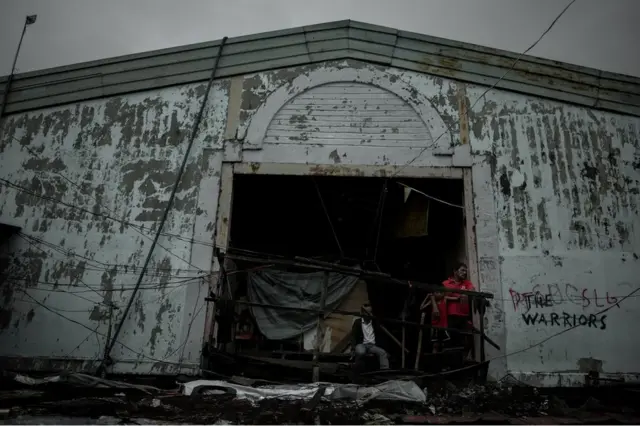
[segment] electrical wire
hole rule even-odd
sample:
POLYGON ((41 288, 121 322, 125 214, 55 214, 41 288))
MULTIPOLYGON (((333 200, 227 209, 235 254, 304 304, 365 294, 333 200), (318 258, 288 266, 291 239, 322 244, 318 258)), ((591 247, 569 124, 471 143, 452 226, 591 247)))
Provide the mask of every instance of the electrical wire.
POLYGON ((319 187, 315 178, 312 175, 312 180, 314 184, 321 205, 326 217, 335 240, 337 246, 340 253, 341 258, 344 258, 344 252, 339 240, 337 233, 333 224, 331 218, 324 201, 319 187))
MULTIPOLYGON (((98 296, 102 297, 102 296, 97 290, 93 289, 89 286, 79 277, 77 277, 78 281, 80 282, 86 287, 93 292, 95 292, 98 296)), ((48 254, 44 250, 38 247, 36 247, 46 254, 48 254)), ((18 234, 19 238, 21 235, 22 234, 18 234)), ((30 245, 32 244, 27 241, 30 245)))
POLYGON ((386 200, 388 189, 388 179, 385 179, 383 183, 379 201, 379 204, 376 216, 376 220, 378 221, 376 234, 375 237, 375 242, 373 258, 373 262, 377 267, 377 258, 379 246, 379 243, 383 219, 384 208, 386 200))
MULTIPOLYGON (((572 0, 561 12, 542 35, 526 50, 521 54, 518 57, 510 69, 505 72, 495 84, 484 92, 474 103, 471 107, 472 110, 480 99, 484 98, 487 93, 495 88, 505 77, 509 72, 513 70, 521 58, 523 56, 536 46, 541 40, 551 29, 560 18, 575 1, 576 0, 572 0)), ((194 239, 186 239, 181 236, 174 236, 176 237, 192 243, 199 243, 213 246, 213 244, 206 242, 200 242, 194 239)), ((418 153, 416 157, 402 167, 406 167, 416 161, 429 147, 427 147, 418 153)), ((531 347, 534 347, 554 337, 570 330, 576 327, 575 325, 574 327, 564 330, 531 347)), ((615 306, 614 305, 595 315, 599 315, 615 306)), ((437 138, 432 145, 433 146, 446 132, 444 133, 437 138)), ((442 200, 436 199, 436 201, 451 205, 451 204, 442 200)), ((136 225, 130 224, 132 228, 136 229, 136 225)), ((624 297, 623 300, 631 296, 631 294, 624 297)), ((430 198, 431 197, 419 191, 417 191, 430 198)), ((142 276, 144 274, 145 267, 143 268, 142 276)), ((446 130, 451 132, 451 127, 446 130)), ((402 169, 401 169, 396 172, 397 175, 402 169)), ((513 355, 520 352, 516 352, 509 355, 513 355)), ((463 207, 461 206, 453 205, 455 207, 463 207)), ((529 347, 524 350, 530 349, 529 347)), ((3 179, 0 179, 6 183, 3 179)))
MULTIPOLYGON (((31 287, 30 290, 37 290, 49 292, 57 292, 75 294, 81 294, 90 292, 95 293, 101 297, 105 295, 96 292, 99 291, 89 286, 87 290, 78 290, 76 291, 58 288, 62 286, 79 287, 78 285, 67 284, 56 282, 50 282, 34 281, 27 278, 21 278, 9 276, 5 278, 9 281, 21 281, 33 284, 51 285, 54 288, 49 288, 31 287)), ((184 287, 204 278, 209 275, 201 275, 203 276, 192 277, 166 283, 168 284, 160 284, 145 286, 140 286, 139 289, 144 290, 153 290, 174 289, 184 287)), ((130 291, 135 290, 135 284, 131 284, 127 287, 109 288, 101 288, 98 290, 107 293, 130 291)))
MULTIPOLYGON (((141 233, 140 229, 144 229, 144 227, 107 215, 93 212, 78 206, 45 196, 38 194, 23 187, 10 182, 5 179, 0 178, 0 182, 11 188, 18 190, 32 196, 48 201, 58 203, 70 208, 78 209, 83 212, 96 216, 105 218, 125 225, 140 233, 146 238, 151 239, 148 235, 141 233)), ((180 240, 191 244, 195 244, 213 248, 217 247, 215 243, 171 233, 161 232, 161 235, 180 240)), ((201 272, 202 270, 183 258, 172 252, 166 247, 158 245, 173 256, 193 267, 195 271, 201 272)), ((436 198, 415 189, 414 190, 431 199, 449 205, 460 208, 465 208, 462 206, 456 205, 436 198)), ((124 264, 112 264, 104 263, 105 267, 121 267, 119 266, 133 269, 140 267, 124 264)), ((67 253, 71 250, 64 248, 61 249, 67 253)), ((178 270, 189 270, 185 268, 175 268, 178 270)), ((97 260, 93 259, 93 262, 98 262, 97 260)), ((29 236, 32 239, 37 237, 29 236)))
MULTIPOLYGON (((40 305, 41 307, 50 312, 91 332, 106 338, 108 338, 107 335, 99 331, 92 329, 88 326, 80 322, 70 318, 65 315, 58 312, 52 309, 45 304, 40 302, 33 298, 32 298, 36 304, 40 305)), ((166 359, 160 359, 153 357, 147 355, 141 352, 135 350, 118 340, 115 340, 115 342, 124 348, 137 355, 155 362, 159 363, 179 366, 184 363, 181 363, 166 361, 166 359)), ((228 377, 208 370, 201 369, 201 371, 226 377, 228 377)), ((27 293, 25 293, 30 297, 27 293)))
MULTIPOLYGON (((483 92, 474 102, 469 109, 472 110, 478 102, 482 99, 502 81, 516 66, 520 62, 521 58, 534 48, 555 25, 558 21, 576 0, 571 0, 555 18, 547 28, 534 43, 529 46, 525 51, 519 54, 509 69, 490 87, 483 92)), ((391 177, 394 177, 401 173, 402 170, 412 164, 424 154, 429 149, 435 146, 440 139, 446 134, 453 131, 452 125, 447 125, 446 130, 442 133, 430 144, 421 149, 416 156, 393 173, 391 177)))
MULTIPOLYGON (((552 335, 534 344, 520 350, 497 356, 483 362, 488 363, 495 360, 512 356, 522 353, 541 345, 554 338, 581 326, 577 324, 552 335)), ((38 301, 26 292, 23 293, 31 298, 35 304, 39 305, 45 309, 71 322, 81 326, 87 329, 91 332, 78 346, 88 339, 92 333, 98 334, 104 337, 107 336, 79 322, 69 318, 54 309, 38 301)), ((137 351, 118 341, 116 342, 126 349, 138 355, 149 359, 153 361, 176 365, 180 367, 183 363, 181 359, 180 362, 167 362, 166 359, 176 353, 182 347, 183 349, 189 339, 190 329, 185 340, 178 348, 166 356, 164 360, 159 360, 137 351)), ((477 364, 441 373, 422 375, 416 378, 431 378, 440 377, 475 368, 477 368, 477 364)), ((620 303, 629 298, 638 296, 634 296, 640 290, 640 286, 628 294, 617 302, 620 303)), ((612 305, 594 314, 597 316, 607 312, 617 305, 612 305)), ((195 318, 206 304, 204 302, 198 310, 192 317, 191 324, 195 318)), ((206 369, 202 371, 208 372, 206 369)), ((214 374, 219 373, 210 372, 214 374)))
POLYGON ((464 206, 452 203, 446 201, 430 195, 425 193, 401 182, 395 182, 399 185, 402 186, 422 195, 427 198, 434 201, 453 207, 464 209, 464 206))
MULTIPOLYGON (((22 281, 34 284, 48 285, 54 287, 53 289, 47 288, 33 287, 29 290, 52 292, 68 293, 74 295, 94 292, 93 289, 81 290, 71 290, 57 288, 61 286, 78 287, 80 286, 69 283, 34 281, 27 278, 14 277, 9 275, 4 278, 10 281, 22 281)), ((176 290, 193 284, 197 284, 199 280, 212 276, 211 274, 199 275, 201 276, 186 277, 181 280, 169 281, 164 284, 141 286, 139 290, 164 290, 169 289, 169 291, 160 295, 159 298, 164 298, 170 293, 176 290)), ((631 296, 613 295, 587 299, 595 306, 598 306, 598 302, 603 300, 613 306, 617 306, 622 298, 640 298, 640 294, 635 294, 631 296)), ((573 296, 563 295, 559 301, 553 301, 553 306, 568 305, 568 304, 581 306, 585 299, 580 296, 573 296)), ((266 265, 258 267, 250 267, 227 272, 227 275, 250 272, 274 265, 266 265)), ((107 289, 100 288, 101 291, 110 292, 120 292, 133 290, 136 285, 128 283, 126 287, 107 289)), ((495 297, 490 300, 505 303, 514 303, 514 298, 499 298, 495 297)), ((522 313, 526 314, 529 311, 525 309, 522 313)), ((97 303, 89 299, 84 299, 93 303, 97 303)), ((532 301, 531 304, 533 307, 536 303, 532 301)), ((103 284, 96 284, 97 287, 103 284)), ((399 283, 404 284, 403 282, 399 281, 399 283)))
POLYGON ((93 336, 96 336, 96 338, 98 345, 98 349, 97 353, 101 352, 99 337, 99 335, 97 331, 99 327, 98 325, 97 327, 87 334, 87 336, 70 351, 63 357, 68 358, 70 358, 73 353, 77 350, 87 341, 93 336))
MULTIPOLYGON (((138 269, 140 267, 124 264, 113 264, 100 262, 78 254, 69 249, 63 247, 20 232, 16 235, 21 238, 27 241, 30 245, 37 244, 41 245, 59 253, 67 257, 78 257, 78 258, 88 262, 97 262, 102 265, 92 265, 94 268, 84 266, 82 270, 89 270, 106 272, 111 273, 113 272, 133 274, 134 272, 118 271, 117 267, 128 268, 134 270, 138 269)), ((176 271, 193 272, 194 270, 175 268, 153 268, 154 271, 159 271, 155 274, 149 274, 146 276, 156 277, 164 279, 173 275, 168 272, 171 271, 176 271), (167 271, 165 272, 158 272, 160 271, 167 271)), ((195 272, 205 273, 201 269, 195 272)), ((175 277, 183 277, 177 274, 176 273, 175 277)), ((40 250, 46 253, 43 249, 36 247, 40 250)))
MULTIPOLYGON (((137 282, 136 287, 139 287, 144 276, 154 250, 170 211, 182 177, 188 161, 191 150, 196 138, 212 86, 224 46, 228 37, 224 37, 221 42, 201 104, 197 115, 195 118, 190 137, 185 153, 166 207, 158 226, 158 230, 149 249, 148 254, 137 282)), ((103 370, 104 366, 107 359, 125 322, 127 315, 133 303, 137 289, 135 289, 132 294, 128 303, 124 310, 122 317, 120 321, 115 329, 113 338, 105 350, 105 355, 98 369, 99 375, 103 370)))
MULTIPOLYGON (((197 304, 200 299, 202 285, 198 287, 198 293, 196 297, 196 301, 187 330, 186 336, 182 345, 182 349, 181 354, 179 359, 179 363, 182 363, 184 359, 184 352, 189 339, 193 323, 198 314, 202 311, 203 307, 208 303, 204 300, 203 301, 196 313, 197 304)), ((178 351, 177 350, 168 355, 169 358, 171 356, 178 351)), ((180 370, 181 366, 180 364, 179 368, 180 370)))
MULTIPOLYGON (((116 215, 113 211, 100 202, 93 195, 85 193, 82 187, 65 176, 60 172, 53 170, 47 170, 53 173, 60 177, 79 190, 81 195, 85 195, 94 200, 96 204, 100 209, 104 209, 112 215, 116 215)), ((138 230, 138 226, 131 226, 131 230, 132 229, 148 240, 152 240, 150 237, 139 229, 138 230)), ((184 261, 192 266, 189 262, 176 255, 170 250, 157 242, 158 246, 162 248, 169 253, 181 260, 184 261)), ((27 147, 27 151, 33 156, 40 158, 41 157, 27 147)))
MULTIPOLYGON (((53 308, 51 308, 60 312, 69 313, 89 313, 93 311, 93 309, 79 309, 75 310, 71 309, 53 308)), ((17 302, 24 303, 32 305, 36 304, 32 301, 21 299, 13 299, 13 302, 17 302)))
MULTIPOLYGON (((150 237, 139 230, 140 226, 127 221, 121 220, 105 214, 98 213, 76 205, 65 202, 64 201, 36 193, 30 190, 0 177, 0 183, 1 183, 10 188, 15 189, 32 196, 48 201, 57 203, 93 216, 100 217, 123 224, 139 232, 146 238, 151 239, 150 237)), ((155 244, 166 250, 168 253, 191 266, 197 268, 187 260, 177 255, 170 250, 157 243, 155 244)), ((177 234, 164 233, 160 232, 159 235, 163 235, 173 237, 177 234)))
POLYGON ((183 288, 184 288, 184 284, 183 286, 174 286, 168 291, 159 295, 158 297, 151 300, 144 302, 147 304, 153 304, 157 303, 162 300, 168 298, 172 293, 178 289, 183 288))
MULTIPOLYGON (((18 292, 27 296, 32 300, 27 300, 23 299, 13 298, 12 301, 13 302, 23 303, 29 305, 37 305, 39 304, 33 301, 34 297, 27 293, 26 289, 13 289, 18 292)), ((90 313, 93 309, 80 309, 76 310, 72 309, 66 309, 54 307, 49 308, 58 312, 69 313, 90 313)), ((25 315, 25 312, 14 308, 12 303, 11 309, 15 312, 21 315, 25 315)), ((95 305, 96 303, 92 303, 95 305)))
POLYGON ((535 386, 534 386, 516 378, 512 373, 506 373, 502 378, 498 380, 498 384, 506 380, 504 379, 510 378, 514 381, 524 386, 529 387, 537 387, 535 386))
MULTIPOLYGON (((483 99, 489 91, 493 90, 515 67, 520 62, 521 58, 534 48, 555 25, 558 21, 575 1, 573 0, 568 3, 536 41, 517 57, 510 68, 497 80, 495 84, 483 92, 481 96, 472 104, 470 109, 473 109, 480 99, 483 99)), ((25 188, 4 179, 0 179, 0 181, 11 187, 22 190, 30 195, 65 205, 71 208, 77 208, 87 213, 97 216, 104 217, 131 227, 140 233, 139 228, 144 230, 144 227, 106 215, 92 212, 77 206, 71 205, 55 199, 37 194, 25 188)), ((391 177, 397 176, 403 169, 417 160, 425 151, 433 146, 448 132, 453 131, 450 125, 441 135, 437 137, 433 143, 424 148, 412 159, 395 172, 391 177)), ((214 247, 213 243, 170 233, 163 232, 160 234, 182 240, 194 244, 199 244, 214 247)), ((76 187, 78 185, 59 173, 54 172, 59 176, 76 187)), ((29 150, 32 155, 35 155, 33 151, 29 150)), ((84 194, 86 195, 93 198, 90 194, 84 194)), ((141 235, 147 235, 141 232, 141 235)), ((437 201, 443 202, 441 199, 437 201)), ((102 206, 101 207, 106 209, 106 207, 102 206)), ((169 252, 171 251, 165 248, 169 252)))
MULTIPOLYGON (((106 296, 90 286, 80 278, 77 278, 89 291, 75 291, 54 288, 61 285, 59 282, 51 283, 36 281, 35 282, 36 283, 54 286, 53 290, 49 289, 33 288, 35 290, 55 292, 61 292, 74 295, 90 302, 90 300, 76 295, 80 293, 92 292, 103 298, 106 296)), ((189 278, 175 282, 180 285, 174 286, 169 286, 172 282, 166 281, 168 282, 154 286, 145 286, 142 290, 164 290, 168 288, 174 287, 172 291, 184 285, 195 278, 198 279, 201 277, 195 277, 193 278, 189 278)), ((111 289, 100 288, 106 295, 110 292, 118 291, 122 292, 128 290, 122 286, 121 288, 111 289)), ((21 280, 34 284, 34 280, 19 278, 14 278, 10 276, 6 279, 21 280)), ((112 304, 112 302, 102 302, 103 304, 108 305, 112 304)), ((91 301, 91 303, 96 303, 95 301, 91 301)), ((103 287, 101 283, 99 287, 103 287)), ((38 247, 35 247, 41 250, 44 251, 38 247)))

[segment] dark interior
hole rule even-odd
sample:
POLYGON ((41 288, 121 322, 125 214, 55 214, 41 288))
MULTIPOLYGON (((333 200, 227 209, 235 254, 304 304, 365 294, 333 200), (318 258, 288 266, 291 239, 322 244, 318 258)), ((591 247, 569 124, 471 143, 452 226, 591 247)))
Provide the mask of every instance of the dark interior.
MULTIPOLYGON (((465 259, 462 180, 452 179, 397 179, 350 177, 254 175, 235 175, 233 185, 233 200, 230 233, 230 247, 264 254, 308 257, 381 271, 398 278, 435 284, 440 283, 448 277, 454 263, 465 259), (398 222, 406 215, 405 188, 400 182, 441 201, 430 199, 426 236, 399 238, 395 233, 398 222)), ((367 288, 374 315, 389 318, 399 318, 406 299, 411 301, 409 321, 419 321, 418 307, 425 295, 401 285, 367 282, 367 288)), ((408 348, 417 341, 417 329, 413 328, 407 335, 408 348)), ((235 275, 239 284, 234 298, 243 294, 242 272, 235 275)), ((397 345, 391 342, 385 345, 392 353, 397 345)), ((239 270, 251 268, 250 264, 237 264, 239 270)), ((389 325, 389 329, 398 336, 398 327, 389 325)), ((413 191, 410 197, 426 197, 413 191)))

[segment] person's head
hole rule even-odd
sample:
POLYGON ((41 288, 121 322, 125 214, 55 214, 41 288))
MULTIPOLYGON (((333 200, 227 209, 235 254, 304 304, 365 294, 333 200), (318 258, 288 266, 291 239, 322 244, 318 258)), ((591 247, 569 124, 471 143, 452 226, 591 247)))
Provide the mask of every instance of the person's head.
POLYGON ((468 269, 466 264, 461 262, 456 264, 453 271, 453 275, 456 280, 461 281, 466 279, 467 277, 468 269))
POLYGON ((368 324, 371 320, 371 306, 368 304, 363 304, 361 308, 362 321, 368 324))

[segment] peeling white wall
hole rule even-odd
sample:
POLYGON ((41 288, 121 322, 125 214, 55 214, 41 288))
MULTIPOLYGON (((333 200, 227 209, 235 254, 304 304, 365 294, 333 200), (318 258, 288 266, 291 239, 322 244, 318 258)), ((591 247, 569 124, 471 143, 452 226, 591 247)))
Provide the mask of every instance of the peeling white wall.
MULTIPOLYGON (((0 181, 0 222, 22 227, 22 234, 14 237, 3 255, 7 264, 3 286, 0 356, 9 358, 15 367, 42 369, 65 367, 76 368, 80 360, 89 371, 102 358, 110 322, 114 327, 120 320, 144 262, 177 175, 207 84, 172 88, 9 116, 4 120, 0 145, 0 177, 27 190, 17 190, 0 181)), ((110 357, 116 361, 112 371, 140 373, 176 371, 181 364, 186 370, 200 364, 206 296, 211 260, 214 222, 219 182, 221 136, 225 125, 228 84, 223 82, 213 86, 200 130, 167 221, 142 284, 110 357)))
MULTIPOLYGON (((638 205, 640 150, 640 120, 501 91, 492 91, 468 112, 471 145, 476 241, 478 250, 479 288, 495 295, 485 326, 488 335, 503 348, 498 351, 487 345, 493 377, 500 380, 507 372, 536 385, 579 384, 590 369, 615 376, 622 372, 633 378, 640 370, 637 359, 640 343, 629 337, 640 313, 639 292, 626 300, 620 299, 638 287, 640 243, 638 205), (601 315, 597 313, 610 306, 616 306, 601 315), (535 323, 522 314, 534 315, 535 323), (550 336, 568 330, 546 342, 550 336)), ((422 74, 348 61, 312 68, 285 70, 246 77, 244 88, 246 133, 245 146, 256 150, 243 152, 243 161, 332 165, 315 171, 326 174, 345 164, 382 166, 390 165, 451 166, 451 157, 433 156, 433 150, 447 151, 446 145, 431 146, 415 161, 415 155, 439 137, 438 118, 453 129, 449 143, 460 144, 461 99, 469 108, 487 88, 468 86, 422 74), (318 104, 327 104, 327 93, 348 82, 374 86, 393 93, 412 107, 425 122, 430 136, 418 147, 392 141, 343 140, 341 144, 313 120, 301 121, 294 111, 317 119, 318 104), (295 120, 283 128, 285 115, 295 120)), ((352 121, 351 110, 357 104, 361 122, 366 115, 359 96, 333 106, 345 115, 345 121, 352 121)))
MULTIPOLYGON (((221 162, 266 163, 312 165, 315 173, 332 173, 346 165, 391 166, 472 167, 479 289, 495 294, 485 325, 488 335, 502 347, 499 351, 487 345, 493 377, 499 379, 509 372, 534 384, 577 384, 591 368, 608 374, 640 372, 637 341, 630 337, 638 315, 638 297, 620 300, 639 284, 638 198, 640 120, 495 90, 471 110, 466 110, 486 90, 437 77, 349 60, 240 76, 214 86, 206 120, 175 207, 160 242, 174 254, 157 247, 152 265, 154 272, 145 281, 160 288, 142 292, 120 340, 145 355, 137 355, 117 345, 113 355, 118 371, 166 372, 172 369, 149 358, 180 360, 181 344, 189 334, 185 360, 197 365, 204 331, 204 308, 199 311, 206 285, 174 283, 193 274, 192 268, 177 255, 209 273, 210 268, 221 162), (367 138, 332 137, 331 125, 313 126, 313 121, 334 107, 358 128, 377 120, 375 104, 366 99, 387 99, 405 112, 408 126, 373 125, 399 136, 367 138), (548 338, 574 324, 574 318, 587 324, 544 342, 548 338), (462 142, 470 141, 472 156, 460 149, 462 142), (605 318, 595 313, 612 305, 605 318), (189 320, 194 307, 198 313, 196 321, 189 320), (534 324, 522 315, 537 315, 534 324), (169 276, 157 268, 172 268, 169 276), (299 117, 304 110, 308 121, 299 117)), ((4 126, 0 177, 91 210, 98 204, 112 209, 114 217, 149 227, 158 219, 168 195, 204 85, 171 89, 13 116, 4 126), (57 172, 84 188, 79 190, 57 172)), ((2 355, 25 357, 66 356, 86 360, 99 358, 105 340, 24 299, 23 290, 54 308, 80 311, 63 314, 105 334, 108 323, 102 302, 110 300, 121 306, 126 302, 126 286, 135 282, 135 271, 121 265, 140 266, 150 242, 132 229, 90 214, 29 197, 2 187, 0 220, 23 227, 24 232, 76 252, 91 261, 73 258, 64 253, 43 254, 19 239, 14 242, 18 260, 10 264, 11 275, 26 277, 25 285, 4 293, 2 355), (79 278, 98 291, 70 295, 64 292, 87 290, 79 278)))
MULTIPOLYGON (((341 171, 345 165, 365 165, 383 168, 398 166, 397 170, 408 164, 418 167, 449 168, 455 166, 472 167, 476 210, 484 213, 476 222, 476 240, 478 261, 479 289, 495 294, 496 299, 485 323, 488 336, 501 346, 501 352, 487 346, 488 357, 502 355, 506 346, 502 290, 499 277, 498 246, 492 172, 487 155, 479 153, 473 158, 462 155, 460 134, 461 106, 468 104, 464 85, 438 77, 372 65, 350 60, 313 67, 303 67, 298 70, 287 69, 244 77, 243 100, 238 134, 242 135, 245 149, 241 156, 242 161, 252 163, 287 163, 316 165, 312 173, 329 174, 341 171), (364 97, 352 91, 333 96, 341 101, 326 108, 327 92, 346 86, 354 88, 372 87, 372 93, 384 93, 385 99, 401 100, 407 108, 403 108, 404 119, 413 122, 417 116, 425 125, 416 131, 408 127, 397 126, 397 136, 388 140, 378 137, 373 144, 371 138, 349 139, 340 144, 324 128, 315 129, 319 117, 335 107, 345 116, 345 120, 361 124, 379 119, 376 102, 368 102, 370 94, 364 97), (293 126, 288 129, 287 138, 276 139, 274 131, 292 110, 304 111, 309 120, 303 121, 295 114, 293 126), (412 137, 416 134, 423 135, 419 144, 412 137)), ((497 376, 506 373, 506 363, 502 360, 491 363, 492 375, 497 376)), ((387 108, 390 116, 392 108, 387 108)))
MULTIPOLYGON (((490 152, 499 234, 500 258, 507 340, 507 354, 537 345, 530 350, 508 357, 508 370, 530 383, 550 385, 580 383, 591 369, 611 376, 624 373, 635 379, 640 372, 640 342, 634 338, 635 325, 640 319, 640 290, 627 299, 621 300, 640 286, 640 216, 638 212, 640 183, 640 120, 509 93, 492 91, 478 104, 472 124, 472 141, 476 149, 490 152), (577 324, 582 326, 540 343, 577 324)), ((468 90, 470 100, 474 102, 484 89, 468 90)))

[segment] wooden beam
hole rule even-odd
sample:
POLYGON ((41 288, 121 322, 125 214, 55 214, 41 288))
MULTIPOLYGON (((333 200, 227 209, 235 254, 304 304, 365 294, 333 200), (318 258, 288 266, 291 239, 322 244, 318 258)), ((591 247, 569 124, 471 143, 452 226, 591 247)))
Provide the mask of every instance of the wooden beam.
POLYGON ((313 365, 312 374, 312 381, 315 383, 319 382, 319 375, 320 371, 319 364, 319 360, 320 346, 323 340, 323 334, 324 313, 328 289, 329 280, 330 276, 328 271, 325 270, 321 294, 316 330, 316 337, 314 347, 313 365))
MULTIPOLYGON (((415 365, 414 363, 415 370, 419 370, 419 365, 421 354, 423 335, 423 328, 419 328, 418 339, 418 344, 416 354, 415 365)), ((421 326, 424 324, 425 320, 425 313, 421 314, 420 324, 421 326)))
POLYGON ((333 354, 340 354, 342 353, 350 346, 351 342, 352 332, 350 331, 339 341, 331 352, 333 354))

